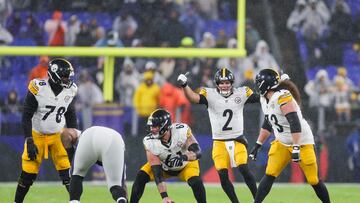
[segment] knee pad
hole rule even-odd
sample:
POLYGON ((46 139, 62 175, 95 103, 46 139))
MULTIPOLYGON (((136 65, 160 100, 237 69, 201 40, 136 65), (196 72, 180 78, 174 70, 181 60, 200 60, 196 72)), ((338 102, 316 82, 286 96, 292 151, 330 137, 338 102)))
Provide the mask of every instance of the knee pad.
POLYGON ((70 183, 70 176, 69 169, 67 169, 58 171, 59 172, 59 176, 62 181, 63 185, 69 185, 70 183))
POLYGON ((32 185, 35 180, 37 176, 37 174, 29 173, 28 173, 24 171, 23 170, 20 176, 18 181, 19 185, 25 186, 26 187, 30 187, 32 185))
POLYGON ((311 185, 313 186, 318 184, 320 182, 317 176, 311 176, 309 177, 305 177, 307 178, 307 182, 311 185))
POLYGON ((191 177, 187 182, 190 187, 196 186, 197 185, 202 184, 202 179, 198 176, 193 176, 195 177, 191 177))

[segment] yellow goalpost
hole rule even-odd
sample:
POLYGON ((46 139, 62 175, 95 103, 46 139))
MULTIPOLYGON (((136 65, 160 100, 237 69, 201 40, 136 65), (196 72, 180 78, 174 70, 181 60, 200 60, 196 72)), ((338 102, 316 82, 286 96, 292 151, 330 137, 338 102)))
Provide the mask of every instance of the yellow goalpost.
POLYGON ((246 0, 238 0, 237 15, 237 33, 238 45, 236 49, 216 48, 211 49, 189 48, 157 48, 153 47, 135 48, 124 48, 102 47, 37 47, 15 46, 0 46, 0 55, 5 56, 37 56, 41 55, 56 56, 76 56, 80 57, 93 56, 105 56, 104 69, 104 82, 103 86, 104 100, 111 102, 113 101, 114 69, 115 57, 147 57, 158 58, 171 57, 175 58, 200 57, 209 57, 213 58, 228 57, 242 57, 246 56, 245 43, 245 34, 246 0))

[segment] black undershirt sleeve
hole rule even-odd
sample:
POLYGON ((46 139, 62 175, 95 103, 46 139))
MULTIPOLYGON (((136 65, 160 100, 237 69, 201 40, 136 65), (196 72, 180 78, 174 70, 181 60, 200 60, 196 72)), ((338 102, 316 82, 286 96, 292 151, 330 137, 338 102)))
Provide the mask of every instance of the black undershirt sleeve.
POLYGON ((272 126, 265 118, 263 122, 261 129, 262 128, 270 132, 272 132, 272 126))
POLYGON ((163 182, 162 172, 161 165, 153 165, 152 167, 151 165, 152 172, 153 170, 154 177, 156 184, 157 185, 162 182, 163 182))
POLYGON ((250 103, 259 103, 260 101, 260 95, 255 93, 254 93, 246 100, 245 104, 250 103))
POLYGON ((32 135, 32 118, 38 107, 38 103, 35 97, 32 93, 28 91, 24 101, 22 117, 22 125, 24 133, 25 138, 33 136, 32 135))
POLYGON ((287 119, 290 125, 290 129, 291 133, 300 133, 301 131, 301 124, 299 118, 297 114, 297 112, 291 112, 285 115, 285 116, 287 119))
POLYGON ((207 106, 208 106, 208 104, 207 100, 205 96, 201 94, 199 94, 200 96, 199 104, 203 104, 207 106))
POLYGON ((75 105, 75 98, 74 98, 71 103, 70 103, 66 112, 64 115, 66 120, 66 127, 69 128, 76 128, 77 130, 78 126, 76 114, 75 105))

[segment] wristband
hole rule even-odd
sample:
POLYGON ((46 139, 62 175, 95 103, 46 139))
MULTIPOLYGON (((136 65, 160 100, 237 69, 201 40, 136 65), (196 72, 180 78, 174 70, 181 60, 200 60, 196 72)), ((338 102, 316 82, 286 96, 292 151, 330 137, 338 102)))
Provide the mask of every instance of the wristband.
POLYGON ((160 194, 162 198, 163 199, 167 197, 168 197, 168 196, 167 192, 161 192, 160 194))

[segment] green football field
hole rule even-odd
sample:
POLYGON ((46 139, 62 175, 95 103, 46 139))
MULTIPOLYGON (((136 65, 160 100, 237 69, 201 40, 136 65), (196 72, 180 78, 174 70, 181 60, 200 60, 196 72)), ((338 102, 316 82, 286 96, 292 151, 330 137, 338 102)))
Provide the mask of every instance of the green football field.
MULTIPOLYGON (((317 198, 310 185, 297 185, 276 183, 264 203, 311 203, 320 202, 317 198)), ((64 203, 69 202, 67 193, 64 187, 61 186, 60 183, 35 183, 28 194, 24 202, 27 203, 64 203)), ((360 203, 360 184, 327 184, 331 198, 332 203, 360 203)), ((84 182, 84 191, 81 200, 84 203, 109 203, 114 202, 106 187, 103 183, 98 184, 89 182, 84 182)), ((186 184, 178 183, 168 183, 168 191, 169 195, 177 203, 191 203, 195 202, 191 189, 186 184)), ((209 203, 227 203, 229 201, 223 192, 220 185, 214 184, 210 185, 206 185, 207 199, 209 203)), ((16 183, 0 183, 0 203, 12 203, 16 187, 16 183)), ((154 184, 148 184, 140 203, 153 203, 162 202, 154 184)), ((236 184, 236 192, 240 201, 244 203, 251 203, 252 199, 250 193, 244 184, 236 184)), ((128 190, 131 191, 131 184, 128 184, 128 190)))

